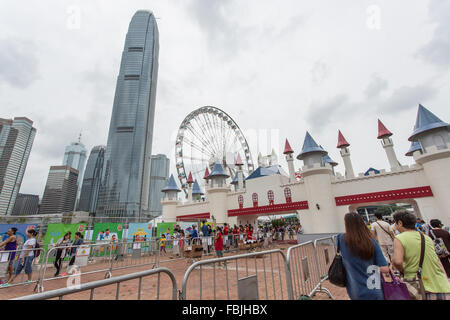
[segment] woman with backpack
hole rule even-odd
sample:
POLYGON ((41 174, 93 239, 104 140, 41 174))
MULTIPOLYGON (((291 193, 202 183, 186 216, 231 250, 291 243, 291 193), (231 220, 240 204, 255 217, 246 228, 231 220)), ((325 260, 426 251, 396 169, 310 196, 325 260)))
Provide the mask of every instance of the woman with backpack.
POLYGON ((441 241, 440 246, 441 252, 436 252, 438 255, 446 273, 447 277, 450 278, 450 233, 442 228, 443 226, 440 220, 436 219, 432 219, 430 222, 431 227, 429 231, 429 236, 436 242, 440 240, 441 241))
POLYGON ((384 300, 384 295, 381 286, 381 273, 388 273, 389 269, 388 264, 378 244, 373 238, 363 219, 359 213, 347 213, 344 218, 346 234, 339 234, 337 240, 338 248, 341 254, 347 280, 346 287, 348 295, 352 300, 384 300))
POLYGON ((26 283, 30 283, 32 278, 32 263, 34 258, 36 254, 34 249, 38 249, 37 239, 36 241, 37 230, 31 229, 26 232, 27 239, 23 245, 23 249, 19 257, 17 266, 13 277, 9 283, 13 283, 16 278, 21 272, 24 268, 28 279, 27 279, 26 283))

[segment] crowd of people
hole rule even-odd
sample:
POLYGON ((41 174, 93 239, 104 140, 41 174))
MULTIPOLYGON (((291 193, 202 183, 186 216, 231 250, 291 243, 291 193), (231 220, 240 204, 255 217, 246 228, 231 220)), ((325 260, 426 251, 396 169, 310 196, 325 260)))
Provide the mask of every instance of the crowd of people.
MULTIPOLYGON (((33 261, 39 257, 41 252, 37 238, 38 232, 33 229, 26 230, 26 240, 23 244, 21 249, 18 248, 17 234, 17 228, 13 227, 8 230, 2 242, 0 242, 0 251, 3 251, 2 259, 7 261, 6 279, 0 279, 0 287, 5 287, 13 284, 18 275, 23 271, 27 277, 26 283, 32 282, 33 266, 33 261)), ((62 263, 66 256, 70 257, 68 269, 74 264, 76 255, 76 250, 83 242, 83 235, 79 232, 75 232, 74 241, 71 240, 71 232, 67 232, 64 236, 55 246, 56 250, 54 265, 56 269, 55 277, 59 275, 62 267, 62 263)), ((60 276, 66 276, 65 272, 60 276)))
POLYGON ((411 299, 446 300, 450 299, 450 283, 448 279, 450 275, 449 261, 450 255, 450 234, 444 229, 440 220, 432 219, 428 224, 406 210, 398 210, 392 216, 394 221, 392 225, 382 219, 382 215, 379 211, 375 214, 376 220, 368 228, 360 214, 356 213, 349 213, 345 215, 345 233, 338 235, 337 240, 338 249, 341 254, 347 280, 346 289, 350 298, 360 300, 384 300, 381 282, 393 277, 400 279, 407 287, 411 299), (378 281, 370 286, 375 275, 380 277, 375 277, 378 281), (378 267, 378 272, 372 267, 378 267))

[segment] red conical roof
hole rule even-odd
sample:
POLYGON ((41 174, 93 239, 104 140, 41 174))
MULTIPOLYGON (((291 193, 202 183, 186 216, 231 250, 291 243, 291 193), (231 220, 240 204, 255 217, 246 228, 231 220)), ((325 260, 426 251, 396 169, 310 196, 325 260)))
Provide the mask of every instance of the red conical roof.
POLYGON ((378 118, 378 137, 376 138, 380 139, 384 137, 388 137, 392 135, 393 135, 384 125, 378 118))
POLYGON ((207 166, 206 168, 204 178, 205 179, 209 176, 210 172, 209 174, 209 170, 207 166))
POLYGON ((190 171, 187 181, 187 183, 194 183, 194 181, 191 173, 190 171))
POLYGON ((294 152, 291 147, 287 139, 286 138, 285 147, 283 154, 287 154, 292 153, 294 152))
POLYGON ((340 130, 338 132, 338 141, 337 148, 347 147, 351 145, 346 141, 346 140, 344 136, 342 134, 340 130))
POLYGON ((239 153, 238 152, 237 160, 236 158, 235 165, 240 166, 238 165, 243 165, 243 163, 239 153))

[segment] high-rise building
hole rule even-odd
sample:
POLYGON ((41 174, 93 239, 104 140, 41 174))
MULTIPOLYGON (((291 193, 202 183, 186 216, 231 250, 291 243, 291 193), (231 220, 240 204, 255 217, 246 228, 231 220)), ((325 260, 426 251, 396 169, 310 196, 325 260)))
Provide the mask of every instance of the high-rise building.
POLYGON ((157 24, 153 13, 146 11, 138 11, 131 20, 126 38, 116 90, 109 131, 101 189, 98 202, 97 211, 98 216, 123 217, 139 217, 148 215, 148 207, 150 176, 150 166, 158 68, 159 36, 157 24))
POLYGON ((17 216, 23 216, 34 215, 38 213, 39 209, 39 195, 25 194, 18 193, 13 210, 12 215, 17 216))
POLYGON ((13 210, 14 204, 22 182, 23 177, 36 133, 36 129, 32 127, 33 123, 30 119, 23 117, 17 117, 13 119, 0 119, 0 215, 11 215, 13 210))
POLYGON ((80 211, 84 211, 94 213, 96 212, 99 188, 100 188, 106 146, 95 146, 91 151, 86 167, 83 180, 79 202, 78 209, 80 211))
POLYGON ((77 188, 77 182, 79 174, 77 170, 68 166, 51 166, 48 178, 42 200, 39 213, 42 214, 53 214, 73 211, 76 198, 77 188))
POLYGON ((74 142, 65 148, 65 152, 63 161, 62 165, 71 167, 75 169, 79 172, 77 186, 76 202, 79 200, 84 173, 87 155, 87 150, 80 140, 81 138, 81 134, 78 142, 74 142))
POLYGON ((149 215, 152 218, 160 216, 162 213, 162 208, 161 201, 165 195, 161 190, 166 186, 169 176, 169 168, 170 160, 166 156, 162 154, 152 155, 151 160, 150 190, 149 195, 149 215))

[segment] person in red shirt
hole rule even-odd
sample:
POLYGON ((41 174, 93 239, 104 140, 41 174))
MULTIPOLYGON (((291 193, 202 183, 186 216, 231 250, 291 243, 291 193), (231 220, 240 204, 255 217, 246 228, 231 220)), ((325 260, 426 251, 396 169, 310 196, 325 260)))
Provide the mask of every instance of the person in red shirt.
POLYGON ((225 246, 228 251, 229 245, 230 247, 229 234, 229 228, 227 223, 224 223, 223 233, 225 246))
POLYGON ((234 227, 232 231, 233 237, 233 242, 235 247, 239 246, 238 245, 239 231, 239 229, 235 224, 234 227))
POLYGON ((253 227, 250 225, 247 229, 247 241, 249 241, 253 240, 253 227))
MULTIPOLYGON (((223 238, 222 229, 219 227, 217 227, 215 241, 215 249, 217 257, 219 258, 223 257, 223 238)), ((219 266, 223 263, 219 262, 218 264, 219 266)), ((224 262, 223 265, 225 265, 224 262)))

